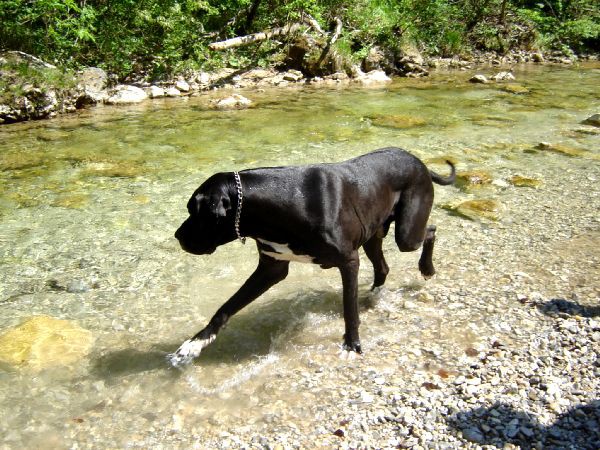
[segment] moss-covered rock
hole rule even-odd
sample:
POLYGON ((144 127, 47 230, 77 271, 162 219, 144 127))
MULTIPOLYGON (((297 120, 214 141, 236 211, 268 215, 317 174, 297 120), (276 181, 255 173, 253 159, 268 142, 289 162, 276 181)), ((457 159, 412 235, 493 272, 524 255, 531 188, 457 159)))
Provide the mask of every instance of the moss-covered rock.
POLYGON ((105 162, 96 161, 94 162, 88 162, 82 172, 83 176, 98 176, 120 178, 134 178, 142 175, 145 171, 143 164, 132 161, 103 161, 105 162))
POLYGON ((519 95, 527 94, 531 91, 525 87, 519 84, 511 83, 509 84, 504 85, 500 88, 505 92, 519 95))
POLYGON ((600 127, 600 114, 594 114, 583 121, 582 124, 595 126, 596 127, 600 127))
POLYGON ((511 185, 518 187, 527 187, 536 188, 540 187, 543 183, 541 180, 534 178, 526 177, 519 175, 514 175, 508 180, 511 185))
POLYGON ((561 154, 566 156, 573 157, 584 156, 586 152, 583 150, 561 144, 554 144, 546 142, 541 142, 534 148, 537 150, 561 154))
POLYGON ((406 129, 423 126, 427 123, 424 119, 418 117, 406 115, 372 115, 367 117, 372 125, 381 127, 397 129, 406 129))
POLYGON ((473 200, 469 200, 460 202, 442 204, 441 207, 453 214, 472 220, 486 219, 495 221, 499 219, 500 213, 500 205, 497 201, 489 199, 477 199, 473 200))
POLYGON ((60 207, 72 209, 81 209, 87 206, 90 200, 89 195, 85 194, 77 193, 72 193, 66 194, 60 196, 50 204, 55 207, 60 207))

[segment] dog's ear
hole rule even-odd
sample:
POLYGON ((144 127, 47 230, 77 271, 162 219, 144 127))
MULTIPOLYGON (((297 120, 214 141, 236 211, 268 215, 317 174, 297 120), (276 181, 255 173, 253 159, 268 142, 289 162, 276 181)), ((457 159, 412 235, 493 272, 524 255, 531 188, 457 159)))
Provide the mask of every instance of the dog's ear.
POLYGON ((221 194, 210 198, 211 199, 209 207, 211 212, 217 217, 225 217, 227 212, 227 211, 231 209, 231 202, 229 196, 225 194, 221 194))
POLYGON ((191 197, 188 202, 187 207, 188 211, 191 216, 195 216, 199 215, 202 205, 205 200, 205 196, 199 192, 195 192, 191 197))

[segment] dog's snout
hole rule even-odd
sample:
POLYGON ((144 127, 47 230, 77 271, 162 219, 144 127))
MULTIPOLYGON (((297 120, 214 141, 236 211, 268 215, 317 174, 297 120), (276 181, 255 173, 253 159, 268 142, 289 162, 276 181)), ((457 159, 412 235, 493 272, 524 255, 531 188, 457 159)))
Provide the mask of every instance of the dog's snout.
POLYGON ((176 239, 181 240, 182 235, 181 228, 182 227, 178 228, 175 232, 174 236, 176 239))

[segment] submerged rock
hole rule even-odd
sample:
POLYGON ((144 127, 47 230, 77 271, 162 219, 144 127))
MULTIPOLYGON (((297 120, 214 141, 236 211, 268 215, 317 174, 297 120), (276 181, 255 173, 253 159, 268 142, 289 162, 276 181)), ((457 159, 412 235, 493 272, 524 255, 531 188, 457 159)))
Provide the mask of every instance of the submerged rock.
POLYGON ((475 75, 469 79, 469 82, 473 83, 484 84, 489 83, 489 80, 484 75, 480 74, 477 74, 475 75))
POLYGON ((575 148, 571 147, 561 144, 554 144, 546 142, 540 142, 534 149, 556 153, 571 157, 582 156, 585 154, 585 151, 575 148))
POLYGON ((427 125, 424 119, 417 117, 405 115, 371 115, 366 118, 375 126, 398 129, 405 129, 427 125))
POLYGON ((490 220, 498 220, 500 211, 500 205, 497 201, 488 199, 483 199, 479 200, 469 200, 458 203, 449 203, 441 205, 442 208, 460 216, 472 220, 476 220, 483 218, 490 220))
POLYGON ((514 175, 509 180, 510 184, 517 187, 527 187, 536 188, 540 187, 543 183, 541 180, 533 178, 526 177, 518 175, 514 175))
POLYGON ((502 81, 512 81, 516 80, 516 79, 512 73, 504 71, 505 72, 500 72, 491 77, 491 79, 497 82, 502 81))
POLYGON ((526 94, 530 92, 527 88, 519 84, 511 83, 503 86, 502 85, 502 90, 509 93, 516 94, 526 94))
POLYGON ((583 121, 582 124, 595 126, 596 127, 600 127, 600 114, 595 114, 591 116, 583 121))
POLYGON ((31 369, 36 371, 51 367, 69 365, 83 358, 90 350, 93 340, 91 332, 80 327, 73 322, 54 318, 47 316, 35 316, 28 319, 19 325, 10 329, 0 336, 0 361, 14 367, 31 369))
POLYGON ((248 108, 252 104, 251 100, 250 100, 243 96, 238 94, 232 94, 231 96, 220 99, 215 100, 211 103, 218 109, 226 110, 233 109, 241 109, 248 108))
POLYGON ((492 182, 492 177, 487 173, 483 171, 468 171, 457 174, 456 183, 460 188, 467 189, 475 186, 479 186, 489 184, 492 182))
POLYGON ((143 165, 138 163, 135 161, 97 161, 87 163, 81 172, 83 176, 98 176, 118 178, 132 178, 143 175, 147 170, 143 165))

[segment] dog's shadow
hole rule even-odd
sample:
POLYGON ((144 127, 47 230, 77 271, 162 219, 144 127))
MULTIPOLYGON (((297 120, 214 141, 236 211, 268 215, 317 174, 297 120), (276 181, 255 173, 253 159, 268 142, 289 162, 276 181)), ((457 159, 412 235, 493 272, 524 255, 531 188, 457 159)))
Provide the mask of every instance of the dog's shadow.
POLYGON ((448 420, 449 425, 456 430, 460 430, 463 434, 463 438, 476 444, 499 448, 506 448, 507 443, 525 450, 537 448, 540 443, 544 449, 575 449, 590 450, 600 448, 600 400, 593 400, 588 403, 576 405, 571 409, 558 416, 555 422, 548 425, 541 424, 534 415, 514 408, 510 405, 497 403, 489 407, 481 407, 468 411, 462 411, 451 416, 448 420))
MULTIPOLYGON (((341 293, 334 290, 313 290, 302 292, 292 296, 277 298, 263 302, 258 301, 248 306, 246 310, 232 317, 227 326, 222 329, 214 342, 203 350, 200 356, 195 360, 196 364, 207 366, 225 364, 235 364, 267 355, 279 346, 299 336, 311 321, 323 316, 342 317, 342 302, 341 293)), ((147 351, 129 348, 103 354, 92 359, 92 375, 102 379, 109 379, 139 373, 170 368, 166 356, 177 349, 182 341, 157 342, 147 351)), ((365 286, 359 293, 359 305, 361 310, 370 309, 376 304, 376 297, 365 286)), ((340 331, 340 343, 343 332, 343 327, 340 331)), ((199 329, 205 324, 198 324, 199 329)))
POLYGON ((573 300, 568 300, 560 298, 555 298, 545 302, 537 303, 536 305, 538 309, 544 314, 551 317, 561 317, 565 318, 571 316, 579 316, 589 318, 593 318, 600 317, 600 306, 593 306, 583 305, 573 300))

